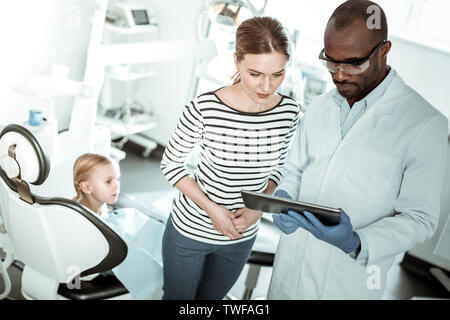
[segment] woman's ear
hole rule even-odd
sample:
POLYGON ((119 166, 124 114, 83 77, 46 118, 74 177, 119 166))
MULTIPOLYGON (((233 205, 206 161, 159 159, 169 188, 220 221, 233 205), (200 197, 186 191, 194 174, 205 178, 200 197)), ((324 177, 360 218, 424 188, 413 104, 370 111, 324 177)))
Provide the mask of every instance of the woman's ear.
POLYGON ((235 51, 233 54, 233 56, 236 69, 236 71, 240 72, 239 71, 239 64, 236 53, 235 51))
POLYGON ((84 194, 90 194, 92 190, 91 186, 90 186, 89 182, 85 181, 83 181, 79 183, 80 189, 84 194))

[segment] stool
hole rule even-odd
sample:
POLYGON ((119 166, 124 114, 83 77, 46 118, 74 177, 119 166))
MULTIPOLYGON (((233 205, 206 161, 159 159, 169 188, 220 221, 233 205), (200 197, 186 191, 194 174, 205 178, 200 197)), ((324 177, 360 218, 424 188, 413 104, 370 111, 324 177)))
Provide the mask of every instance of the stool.
POLYGON ((274 258, 274 253, 269 253, 257 251, 252 251, 249 258, 247 262, 249 264, 249 268, 245 282, 245 290, 242 300, 250 300, 253 291, 257 284, 257 281, 259 276, 260 270, 262 266, 266 266, 270 267, 273 266, 274 258))

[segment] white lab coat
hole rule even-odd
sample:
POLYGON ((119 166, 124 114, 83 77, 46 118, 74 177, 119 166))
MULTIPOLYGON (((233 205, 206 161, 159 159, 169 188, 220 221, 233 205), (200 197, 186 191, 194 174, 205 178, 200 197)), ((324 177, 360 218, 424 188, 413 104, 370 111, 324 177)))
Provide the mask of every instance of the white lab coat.
POLYGON ((310 105, 298 131, 288 158, 280 189, 287 191, 292 197, 306 202, 341 208, 348 214, 355 230, 364 236, 367 242, 369 256, 367 266, 363 266, 336 247, 317 239, 310 233, 300 228, 290 235, 282 235, 277 249, 272 277, 268 295, 268 299, 381 299, 385 286, 387 273, 392 265, 395 256, 430 238, 436 229, 440 208, 440 197, 445 169, 448 133, 448 120, 396 75, 384 95, 373 104, 341 140, 339 107, 332 100, 333 91, 317 98, 310 105))

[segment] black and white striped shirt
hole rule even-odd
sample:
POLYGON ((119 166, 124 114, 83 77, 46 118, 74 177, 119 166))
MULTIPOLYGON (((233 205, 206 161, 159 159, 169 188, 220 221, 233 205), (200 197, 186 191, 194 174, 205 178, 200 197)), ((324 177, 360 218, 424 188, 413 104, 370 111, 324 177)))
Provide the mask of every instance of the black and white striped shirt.
MULTIPOLYGON (((286 159, 290 141, 296 130, 299 113, 299 105, 292 99, 284 95, 276 106, 268 110, 257 113, 242 112, 227 106, 213 91, 201 95, 186 105, 164 153, 161 163, 161 169, 172 186, 185 176, 191 175, 209 199, 233 212, 244 206, 240 191, 247 190, 262 192, 267 188, 269 178, 278 184, 282 174, 281 169, 286 159), (198 166, 193 175, 188 171, 185 161, 192 148, 199 143, 201 149, 198 166)), ((247 240, 256 235, 259 225, 259 221, 245 231, 242 238, 233 240, 215 230, 208 215, 195 203, 180 191, 175 197, 171 214, 173 224, 178 231, 188 237, 202 242, 214 244, 229 244, 247 240)))

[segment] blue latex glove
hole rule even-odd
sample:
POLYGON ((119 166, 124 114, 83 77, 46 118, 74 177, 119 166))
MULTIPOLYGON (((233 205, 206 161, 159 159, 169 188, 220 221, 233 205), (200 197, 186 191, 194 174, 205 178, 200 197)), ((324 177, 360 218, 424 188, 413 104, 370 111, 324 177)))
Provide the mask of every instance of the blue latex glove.
MULTIPOLYGON (((293 232, 299 227, 298 224, 293 221, 288 221, 281 216, 285 215, 286 214, 276 214, 278 215, 273 215, 273 221, 276 226, 282 231, 286 234, 289 234, 293 232)), ((274 197, 275 196, 292 200, 291 196, 284 190, 280 189, 279 189, 274 193, 274 197)))
POLYGON ((275 196, 288 199, 292 200, 291 196, 284 190, 280 189, 279 189, 274 193, 274 197, 275 196))
POLYGON ((341 249, 346 253, 349 253, 357 249, 360 244, 360 239, 357 233, 353 231, 353 227, 349 217, 342 209, 341 214, 341 219, 339 224, 332 226, 326 226, 319 221, 313 214, 307 211, 303 211, 303 215, 291 210, 289 210, 287 214, 283 213, 275 217, 274 218, 274 222, 284 233, 289 234, 295 231, 299 226, 312 233, 317 238, 341 249))

